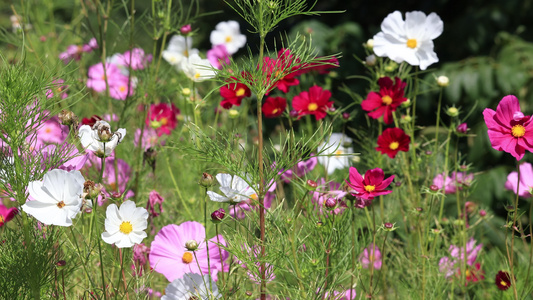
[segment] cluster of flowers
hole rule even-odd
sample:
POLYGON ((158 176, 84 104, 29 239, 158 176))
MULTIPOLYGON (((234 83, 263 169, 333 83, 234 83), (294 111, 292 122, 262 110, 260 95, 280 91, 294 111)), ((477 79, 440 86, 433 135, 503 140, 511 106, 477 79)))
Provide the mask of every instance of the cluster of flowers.
POLYGON ((481 264, 475 261, 483 245, 481 244, 476 246, 476 242, 472 237, 465 247, 451 245, 449 248, 450 257, 442 257, 439 262, 439 271, 445 274, 446 278, 450 278, 453 275, 460 276, 461 266, 466 262, 467 269, 465 270, 465 274, 467 282, 476 282, 484 279, 484 271, 481 270, 481 264), (466 247, 466 253, 464 252, 466 247))

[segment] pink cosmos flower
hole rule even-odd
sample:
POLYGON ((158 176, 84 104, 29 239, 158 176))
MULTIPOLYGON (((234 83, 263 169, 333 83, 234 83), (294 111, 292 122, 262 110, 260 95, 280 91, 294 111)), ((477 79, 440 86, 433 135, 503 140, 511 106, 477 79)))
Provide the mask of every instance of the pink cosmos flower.
MULTIPOLYGON (((159 145, 164 145, 165 143, 166 142, 160 140, 156 130, 154 128, 150 127, 145 127, 143 132, 142 139, 142 147, 145 151, 149 148, 153 148, 159 145)), ((142 129, 138 128, 135 133, 134 144, 137 148, 139 146, 139 142, 141 138, 141 130, 142 129)))
POLYGON ((43 125, 37 129, 36 133, 37 137, 37 141, 35 147, 38 148, 42 145, 52 143, 60 144, 65 140, 68 134, 68 127, 61 125, 57 117, 53 117, 45 121, 43 125))
POLYGON ((131 270, 133 271, 134 275, 141 276, 142 276, 144 270, 145 272, 146 270, 146 264, 148 261, 149 256, 150 252, 150 248, 148 247, 143 243, 139 244, 135 244, 133 247, 133 263, 131 266, 131 270))
POLYGON ((433 179, 433 184, 437 186, 439 190, 444 190, 444 194, 454 194, 457 190, 461 190, 465 187, 469 187, 474 179, 474 173, 458 172, 452 171, 451 176, 446 176, 445 173, 439 174, 433 179))
POLYGON ((384 195, 392 193, 392 190, 385 190, 390 184, 394 180, 395 174, 384 180, 384 173, 382 169, 378 168, 366 171, 364 179, 357 170, 356 168, 350 166, 349 175, 349 183, 347 180, 346 182, 350 188, 352 188, 355 192, 353 195, 361 198, 367 200, 371 200, 377 196, 384 195))
MULTIPOLYGON (((444 257, 440 259, 439 264, 439 269, 441 273, 445 273, 446 277, 449 278, 454 274, 459 272, 460 268, 459 266, 466 260, 467 266, 474 266, 478 255, 483 245, 481 244, 476 246, 476 242, 472 237, 466 245, 466 257, 465 254, 465 250, 463 246, 454 245, 450 245, 449 249, 450 257, 444 257)), ((479 267, 475 267, 479 271, 479 267)), ((476 280, 470 280, 473 281, 478 281, 476 280)))
POLYGON ((121 76, 123 77, 118 78, 110 83, 109 90, 109 94, 111 98, 118 100, 124 100, 128 97, 132 95, 133 95, 135 86, 135 81, 131 79, 126 76, 121 76))
MULTIPOLYGON (((205 227, 201 224, 193 221, 189 221, 178 225, 171 224, 164 227, 158 232, 151 245, 151 249, 149 259, 151 267, 157 272, 161 273, 171 282, 187 273, 207 274, 209 269, 207 259, 205 227), (199 245, 194 254, 186 249, 185 244, 191 240, 196 241, 199 245)), ((225 262, 229 256, 228 252, 217 245, 219 241, 221 245, 226 246, 226 242, 222 236, 218 235, 209 240, 209 252, 211 267, 211 274, 214 280, 217 280, 217 273, 220 271, 229 272, 229 265, 225 262), (224 262, 224 269, 220 266, 224 262)))
POLYGON ((326 297, 323 299, 334 300, 353 300, 357 298, 356 295, 356 290, 354 289, 350 289, 342 292, 334 291, 333 292, 330 296, 329 292, 326 292, 324 296, 326 297))
POLYGON ((148 64, 152 61, 153 57, 152 54, 146 55, 143 49, 139 48, 133 48, 131 51, 129 50, 119 55, 116 62, 122 66, 129 67, 131 63, 131 69, 136 70, 142 70, 147 67, 148 64))
POLYGON ((378 247, 370 243, 369 247, 365 248, 359 258, 360 263, 361 263, 363 268, 367 269, 370 268, 370 265, 373 264, 374 269, 378 270, 381 268, 382 264, 382 255, 378 247))
POLYGON ((88 75, 87 86, 97 92, 104 92, 106 89, 106 77, 107 77, 110 90, 111 92, 112 87, 115 87, 117 82, 121 83, 125 80, 127 83, 128 77, 122 74, 119 68, 114 64, 106 63, 106 72, 104 73, 103 63, 99 63, 90 67, 89 66, 88 75))
POLYGON ((226 65, 230 63, 230 55, 227 50, 226 46, 223 44, 218 44, 220 45, 213 46, 213 48, 212 49, 207 51, 207 58, 211 64, 214 68, 221 69, 224 64, 226 64, 226 65))
MULTIPOLYGON (((131 168, 127 162, 121 159, 117 159, 117 170, 115 170, 115 158, 111 156, 106 158, 105 167, 103 174, 103 180, 104 188, 101 195, 97 200, 99 206, 102 206, 113 194, 117 192, 122 195, 124 195, 124 199, 132 198, 134 195, 133 191, 129 190, 126 191, 127 184, 131 176, 132 172, 131 168)), ((90 154, 86 166, 89 167, 94 166, 98 175, 101 169, 101 160, 93 154, 90 154)))
POLYGON ((298 162, 294 168, 285 171, 283 170, 279 172, 283 172, 281 175, 281 179, 286 183, 290 183, 291 179, 292 179, 296 177, 300 178, 304 176, 315 168, 318 162, 318 157, 314 156, 309 159, 304 161, 302 161, 298 162))
POLYGON ((47 89, 46 94, 47 99, 51 99, 55 96, 60 95, 61 99, 64 99, 68 97, 68 95, 66 92, 68 86, 62 84, 65 82, 63 79, 57 79, 52 81, 52 89, 47 89))
POLYGON ((16 207, 8 208, 1 203, 0 204, 0 227, 4 226, 4 224, 8 222, 14 218, 18 213, 19 212, 17 208, 16 207))
POLYGON ((157 130, 158 137, 164 134, 170 135, 172 130, 177 126, 177 115, 181 112, 174 104, 161 103, 157 104, 151 104, 146 120, 146 125, 150 126, 157 130))
POLYGON ((325 178, 321 178, 317 181, 318 185, 317 190, 310 192, 312 196, 311 200, 315 205, 315 210, 320 214, 333 214, 335 215, 342 214, 347 207, 346 203, 341 199, 345 197, 347 193, 341 189, 341 183, 332 182, 326 183, 325 178), (337 200, 337 208, 330 211, 325 208, 325 201, 329 198, 333 198, 337 200))
POLYGON ((390 77, 381 77, 378 81, 380 88, 380 92, 370 92, 365 100, 361 103, 362 109, 369 112, 368 115, 372 118, 377 119, 383 116, 384 124, 391 124, 393 121, 393 117, 392 113, 404 102, 408 99, 404 97, 404 92, 406 83, 401 81, 400 78, 396 77, 394 82, 390 77))
POLYGON ((533 190, 533 166, 529 163, 523 163, 519 165, 520 171, 520 182, 519 187, 518 184, 518 173, 515 171, 511 172, 507 177, 507 180, 505 184, 505 188, 512 191, 516 194, 517 190, 517 186, 519 189, 518 192, 519 196, 526 198, 530 198, 532 195, 531 191, 533 190))
POLYGON ((522 159, 526 150, 531 152, 533 149, 533 123, 530 116, 526 116, 521 112, 518 99, 513 95, 508 95, 503 98, 498 105, 496 111, 487 108, 482 112, 488 129, 488 135, 492 146, 495 150, 507 152, 518 160, 522 159))
POLYGON ((69 45, 66 50, 66 51, 59 54, 59 58, 66 64, 72 60, 74 60, 78 61, 81 59, 82 53, 88 53, 93 51, 93 50, 98 48, 98 46, 97 42, 95 38, 92 38, 89 42, 88 44, 82 45, 69 45))
POLYGON ((267 81, 270 85, 269 91, 276 87, 285 93, 288 93, 290 86, 297 86, 300 82, 296 77, 299 73, 300 65, 295 65, 291 67, 292 62, 299 62, 299 59, 294 57, 291 53, 289 49, 279 49, 276 60, 269 57, 264 57, 264 63, 263 68, 267 75, 267 81), (280 74, 282 74, 285 73, 286 75, 280 78, 280 74))
POLYGON ((89 53, 99 48, 96 38, 91 38, 88 44, 84 44, 82 47, 82 51, 86 53, 89 53))
POLYGON ((163 211, 162 205, 164 201, 164 199, 157 191, 153 190, 149 193, 149 198, 146 209, 149 211, 151 217, 155 218, 156 217, 160 215, 163 211), (156 207, 157 205, 159 208, 159 212, 157 212, 156 207))

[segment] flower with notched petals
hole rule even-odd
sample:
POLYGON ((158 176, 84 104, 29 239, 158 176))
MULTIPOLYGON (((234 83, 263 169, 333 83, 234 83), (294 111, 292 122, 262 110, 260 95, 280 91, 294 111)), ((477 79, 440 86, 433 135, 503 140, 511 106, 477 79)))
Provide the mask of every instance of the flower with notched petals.
POLYGON ((377 142, 378 146, 376 150, 382 153, 387 155, 391 158, 395 158, 399 151, 407 152, 409 150, 410 138, 402 129, 398 128, 388 128, 383 131, 383 133, 378 137, 377 142))

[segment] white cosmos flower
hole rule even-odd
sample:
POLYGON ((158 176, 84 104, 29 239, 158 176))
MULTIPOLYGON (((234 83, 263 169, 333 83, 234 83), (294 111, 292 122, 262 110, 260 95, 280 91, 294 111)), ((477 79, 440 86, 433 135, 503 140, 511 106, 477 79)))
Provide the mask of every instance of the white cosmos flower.
POLYGON ((97 121, 93 127, 86 125, 82 125, 79 130, 78 136, 80 137, 80 141, 83 147, 94 152, 96 156, 102 157, 109 156, 120 142, 121 142, 126 134, 126 130, 121 128, 115 132, 111 132, 109 123, 105 121, 101 120, 97 121))
POLYGON ((160 299, 165 300, 181 300, 200 299, 202 300, 219 299, 221 295, 215 282, 211 278, 211 283, 209 281, 209 275, 202 275, 194 273, 187 273, 181 278, 176 279, 169 284, 165 290, 165 295, 160 299), (209 285, 211 284, 211 290, 209 290, 209 285))
POLYGON ((137 207, 133 201, 127 200, 118 208, 116 204, 112 204, 107 207, 105 223, 105 232, 103 232, 101 236, 104 241, 109 244, 114 244, 119 248, 131 247, 135 244, 140 244, 147 235, 144 231, 147 227, 148 211, 142 207, 137 207))
POLYGON ((225 196, 219 194, 211 191, 208 191, 207 193, 211 200, 217 202, 228 202, 231 204, 235 204, 240 202, 245 201, 251 198, 256 197, 256 191, 246 183, 246 181, 237 175, 233 176, 224 173, 220 173, 215 176, 220 184, 219 190, 223 192, 225 196))
POLYGON ((353 153, 352 143, 352 139, 345 135, 341 133, 332 133, 327 143, 323 143, 318 147, 319 151, 326 150, 320 155, 334 155, 332 156, 319 156, 318 161, 327 168, 328 174, 332 174, 336 170, 345 168, 350 166, 350 160, 348 154, 353 153))
POLYGON ((82 199, 83 187, 85 180, 81 173, 77 170, 69 172, 59 169, 54 169, 45 174, 42 181, 34 181, 29 183, 28 187, 28 191, 31 197, 36 200, 28 201, 22 206, 22 210, 36 218, 39 221, 47 225, 72 226, 72 220, 78 213, 82 204, 82 199))
POLYGON ((405 22, 399 11, 395 11, 387 16, 381 24, 381 31, 373 37, 374 43, 373 49, 376 55, 383 57, 385 56, 398 63, 405 61, 409 64, 415 66, 420 66, 420 70, 424 70, 431 64, 438 62, 437 54, 433 51, 434 45, 432 40, 440 36, 443 31, 443 22, 437 14, 432 13, 427 16, 422 12, 419 11, 407 12, 405 22))
POLYGON ((178 35, 174 35, 170 40, 167 49, 162 52, 162 57, 170 64, 180 69, 180 65, 182 61, 191 55, 200 53, 198 49, 191 49, 192 43, 192 37, 186 37, 178 35))
POLYGON ((216 74, 213 69, 208 59, 203 59, 197 54, 191 54, 188 58, 181 61, 181 68, 184 73, 192 80, 196 82, 199 82, 215 77, 216 74))
POLYGON ((240 29, 238 21, 228 21, 226 22, 221 22, 215 26, 215 30, 211 32, 210 36, 210 40, 213 46, 224 44, 229 54, 233 54, 235 53, 246 44, 246 36, 240 33, 240 29))

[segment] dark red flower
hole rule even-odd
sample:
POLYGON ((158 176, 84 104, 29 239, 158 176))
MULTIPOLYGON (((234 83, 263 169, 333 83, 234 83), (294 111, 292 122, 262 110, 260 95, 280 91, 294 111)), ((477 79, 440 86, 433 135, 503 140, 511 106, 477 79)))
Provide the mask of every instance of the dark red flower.
POLYGON ((83 118, 82 121, 82 125, 88 125, 92 127, 97 121, 103 120, 100 116, 96 115, 94 115, 88 118, 83 118))
POLYGON ((233 106, 240 106, 243 98, 251 96, 251 92, 247 85, 240 83, 230 83, 220 88, 220 93, 224 100, 220 104, 224 109, 229 109, 233 106))
POLYGON ((368 115, 373 118, 376 119, 383 116, 385 124, 391 124, 393 120, 392 114, 400 104, 407 100, 404 96, 404 91, 406 83, 401 81, 397 76, 395 79, 395 83, 393 83, 392 79, 388 77, 381 77, 378 81, 380 88, 380 92, 370 92, 365 100, 361 103, 362 109, 369 112, 368 115))
POLYGON ((377 141, 378 147, 375 149, 383 154, 387 154, 391 158, 395 158, 395 157, 399 151, 407 152, 409 149, 410 138, 402 129, 398 128, 388 128, 383 131, 383 133, 378 137, 377 141))
POLYGON ((295 110, 298 111, 299 116, 308 115, 310 114, 315 116, 316 120, 324 119, 327 114, 327 110, 333 105, 333 101, 329 101, 331 96, 331 92, 327 90, 324 90, 320 87, 315 85, 309 89, 309 92, 305 91, 294 97, 292 105, 295 110))
POLYGON ((287 105, 286 100, 285 98, 281 97, 268 97, 265 101, 262 107, 262 111, 266 118, 274 118, 280 116, 285 110, 287 105))
POLYGON ((177 115, 181 112, 174 104, 160 103, 158 104, 153 104, 150 106, 148 114, 146 120, 146 125, 150 126, 156 130, 159 137, 164 134, 170 135, 172 130, 177 126, 177 115))
POLYGON ((499 271, 496 275, 495 279, 495 283, 498 288, 499 289, 504 291, 510 288, 511 286, 511 278, 508 272, 503 271, 499 271))
POLYGON ((355 167, 350 167, 349 172, 349 183, 347 180, 346 182, 349 187, 354 190, 352 194, 354 196, 359 197, 365 200, 371 200, 378 196, 385 195, 393 192, 386 189, 390 184, 393 180, 395 176, 393 175, 386 179, 384 177, 384 173, 382 169, 378 168, 373 169, 366 172, 364 178, 360 174, 355 167))

